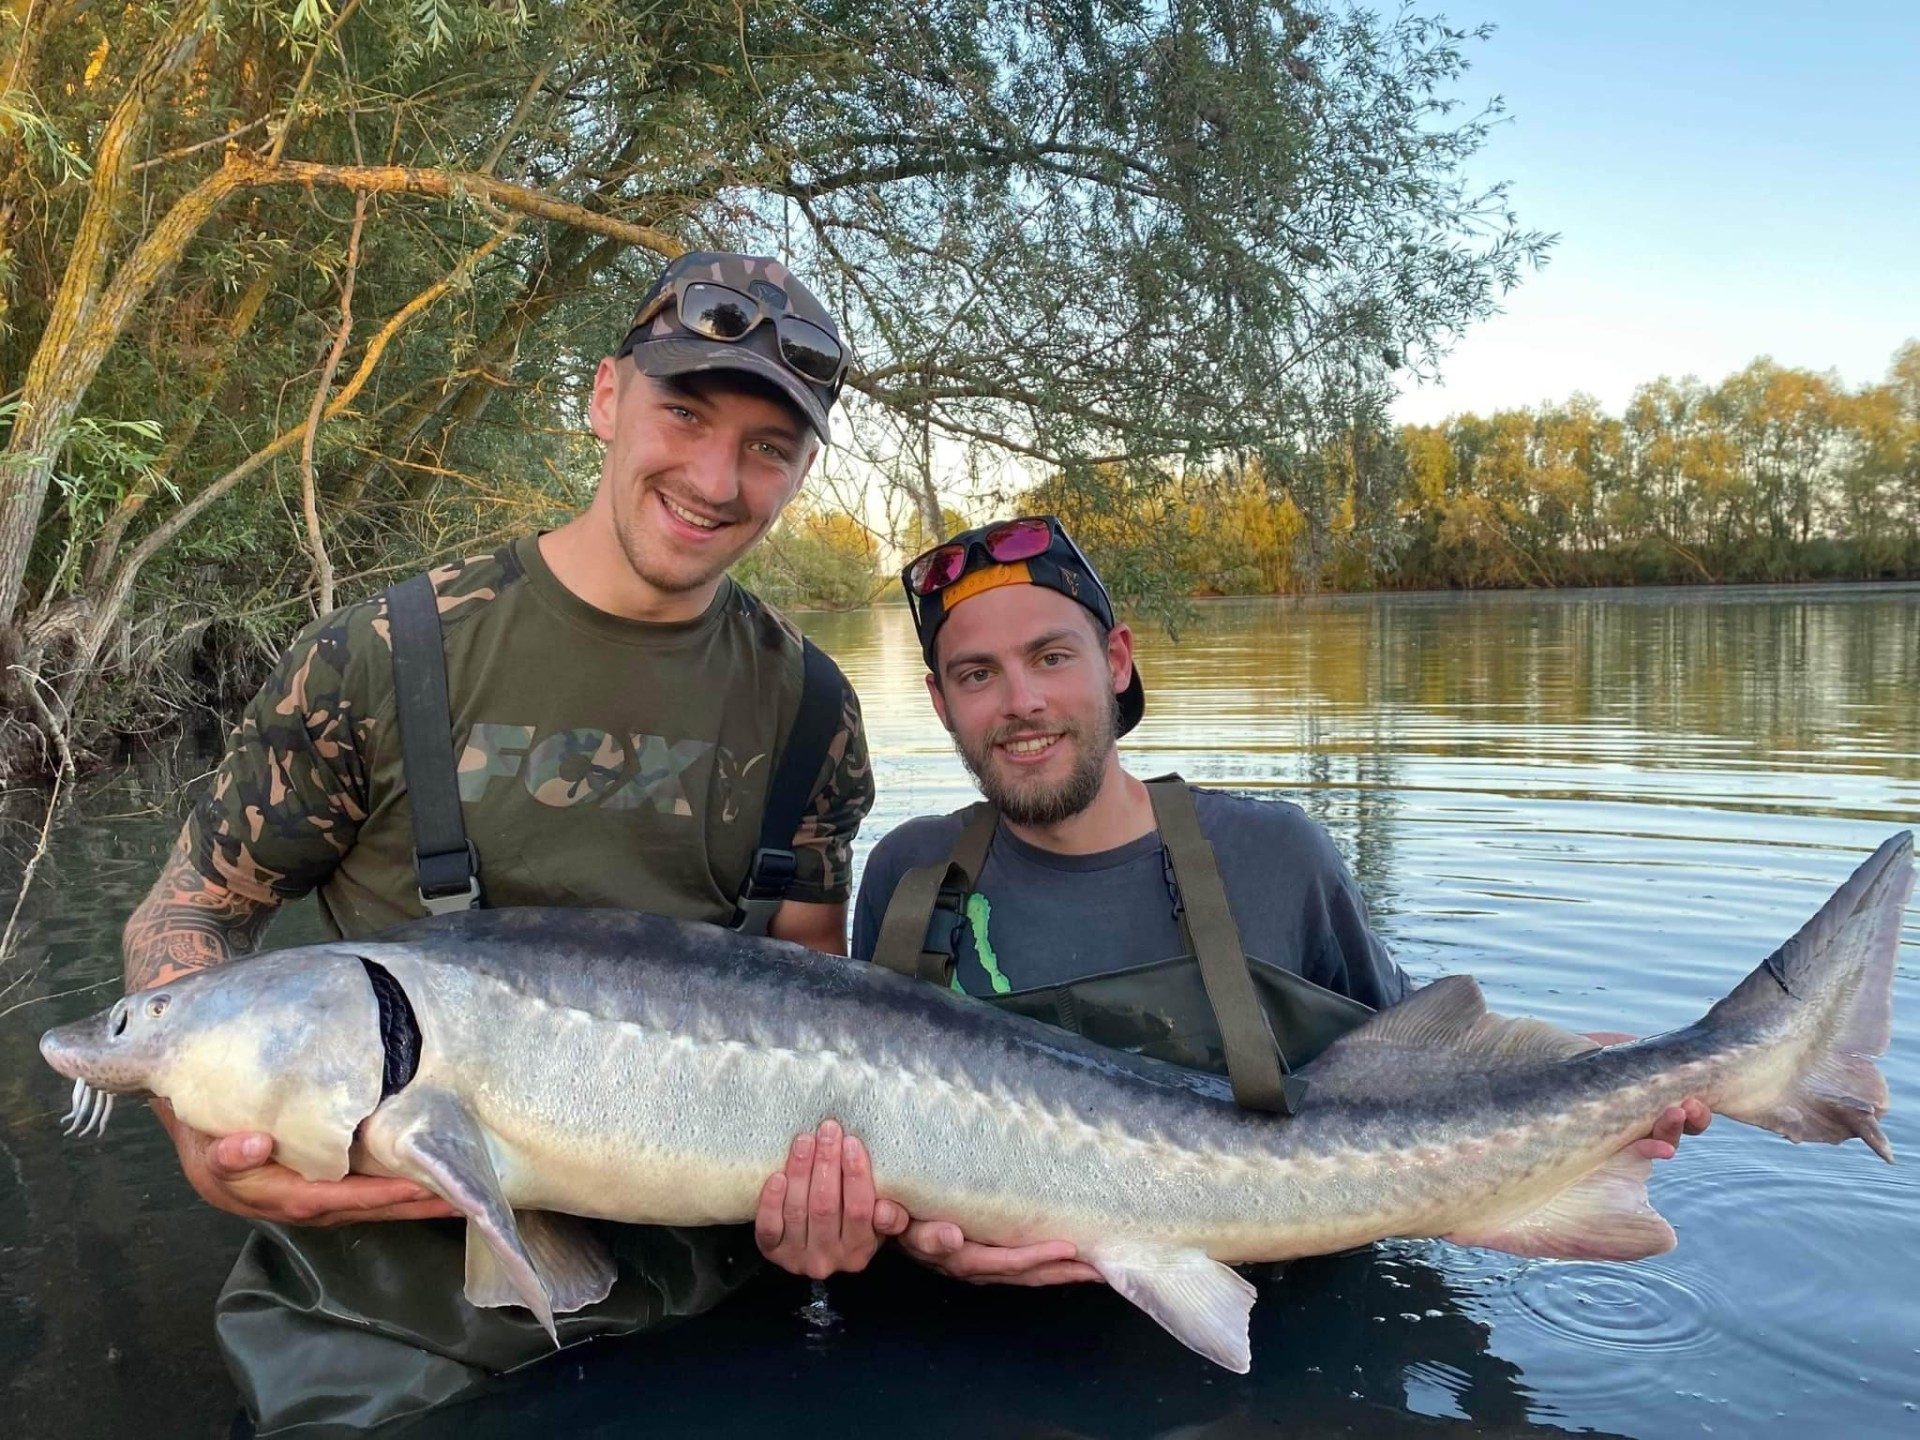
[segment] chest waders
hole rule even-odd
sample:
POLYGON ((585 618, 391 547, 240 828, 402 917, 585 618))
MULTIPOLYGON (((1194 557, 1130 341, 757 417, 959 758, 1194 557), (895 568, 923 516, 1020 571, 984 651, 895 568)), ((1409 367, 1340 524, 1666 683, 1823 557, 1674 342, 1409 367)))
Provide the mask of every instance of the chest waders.
MULTIPOLYGON (((1117 1049, 1227 1076, 1237 1103, 1251 1109, 1292 1115, 1308 1100, 1308 1085, 1292 1072, 1373 1014, 1371 1007, 1244 953, 1212 846, 1201 831, 1191 791, 1178 776, 1146 782, 1162 844, 1171 863, 1186 954, 1090 975, 1068 983, 977 997, 1117 1049)), ((943 985, 951 984, 966 902, 978 879, 1000 817, 983 803, 974 805, 947 861, 910 870, 899 880, 879 928, 873 960, 899 972, 943 985)))
MULTIPOLYGON (((532 1315, 520 1309, 477 1309, 464 1300, 464 1220, 375 1222, 329 1228, 255 1224, 215 1306, 218 1343, 261 1435, 307 1427, 367 1427, 443 1404, 485 1384, 490 1375, 540 1361, 555 1351, 532 1315)), ((484 905, 482 859, 466 834, 460 807, 442 640, 434 590, 422 574, 387 591, 400 744, 413 826, 416 874, 422 903, 432 915, 484 905)), ((556 1319, 561 1344, 640 1331, 709 1309, 750 1279, 761 1263, 749 1226, 663 1227, 594 1223, 618 1263, 619 1277, 605 1301, 556 1319)), ((764 934, 796 875, 792 845, 843 713, 845 681, 831 659, 807 640, 800 710, 769 782, 758 846, 738 896, 732 924, 744 933, 764 934)))

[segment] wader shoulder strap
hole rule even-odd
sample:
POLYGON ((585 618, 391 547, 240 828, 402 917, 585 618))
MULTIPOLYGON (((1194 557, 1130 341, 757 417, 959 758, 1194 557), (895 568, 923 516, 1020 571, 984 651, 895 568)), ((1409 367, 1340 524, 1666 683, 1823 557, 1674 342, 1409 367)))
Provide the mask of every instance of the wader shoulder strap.
POLYGON ((815 786, 844 712, 845 679, 835 662, 811 640, 803 640, 803 685, 799 710, 768 786, 758 845, 736 905, 733 927, 747 934, 767 935, 773 917, 796 877, 797 861, 792 845, 814 793, 815 786))
POLYGON ((479 859, 465 832, 458 791, 442 634, 435 591, 426 573, 391 586, 386 593, 403 768, 412 819, 415 867, 421 903, 434 916, 480 906, 479 859))
POLYGON ((1305 1083, 1289 1073, 1252 979, 1212 846, 1201 829, 1192 792, 1176 775, 1146 782, 1159 833, 1168 854, 1182 902, 1182 917, 1220 1033, 1235 1101, 1245 1108, 1293 1115, 1305 1098, 1305 1083))
POLYGON ((965 904, 977 881, 999 821, 998 811, 986 803, 969 806, 962 830, 947 860, 911 869, 902 876, 890 898, 875 944, 873 961, 899 973, 944 985, 950 983, 956 948, 956 929, 964 914, 965 904))

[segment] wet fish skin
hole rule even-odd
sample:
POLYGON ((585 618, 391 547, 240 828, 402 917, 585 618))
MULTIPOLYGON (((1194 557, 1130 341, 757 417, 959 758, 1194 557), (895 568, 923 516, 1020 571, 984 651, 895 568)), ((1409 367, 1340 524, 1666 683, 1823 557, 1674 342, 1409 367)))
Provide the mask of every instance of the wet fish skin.
POLYGON ((605 1295, 612 1263, 575 1216, 684 1225, 744 1221, 794 1133, 835 1117, 868 1146, 878 1189, 920 1218, 950 1220, 990 1244, 1067 1238, 1121 1292, 1207 1358, 1244 1372, 1252 1289, 1226 1265, 1333 1251, 1391 1236, 1439 1236, 1524 1254, 1633 1259, 1670 1248, 1674 1232, 1646 1201, 1648 1162, 1621 1154, 1669 1106, 1697 1094, 1718 1113, 1804 1140, 1860 1139, 1891 1160, 1878 1120, 1889 1100, 1873 1058, 1887 1046, 1901 911, 1913 884, 1911 835, 1886 842, 1803 929, 1691 1028, 1609 1049, 1537 1021, 1489 1016, 1471 977, 1444 978, 1342 1040, 1306 1070, 1312 1101, 1291 1120, 1237 1110, 1223 1081, 1112 1051, 944 990, 796 947, 626 912, 482 911, 416 923, 372 940, 275 952, 141 995, 43 1038, 42 1051, 58 1073, 102 1091, 163 1093, 195 1129, 271 1131, 278 1156, 313 1179, 357 1170, 405 1175, 438 1192, 469 1217, 467 1295, 476 1304, 524 1304, 544 1321, 605 1295), (396 980, 421 1030, 419 1069, 402 1089, 383 1096, 380 1020, 368 966, 396 980))

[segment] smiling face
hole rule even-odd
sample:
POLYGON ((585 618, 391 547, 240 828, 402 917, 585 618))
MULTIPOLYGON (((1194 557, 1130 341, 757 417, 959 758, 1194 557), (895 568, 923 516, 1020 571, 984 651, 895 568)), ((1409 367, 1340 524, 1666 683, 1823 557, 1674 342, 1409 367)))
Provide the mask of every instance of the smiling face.
POLYGON ((594 432, 606 445, 601 482, 588 515, 610 528, 638 586, 662 606, 681 600, 695 614, 706 605, 724 572, 762 537, 797 491, 819 447, 814 434, 794 407, 774 397, 774 393, 727 371, 687 375, 667 383, 642 373, 630 359, 605 360, 598 369, 589 412, 594 432))
POLYGON ((1009 821, 1028 826, 1055 825, 1082 812, 1094 801, 1110 774, 1118 773, 1116 696, 1131 679, 1131 632, 1117 624, 1102 643, 1096 618, 1077 602, 1053 590, 1030 584, 1013 584, 986 591, 959 603, 940 628, 935 657, 939 670, 927 678, 934 706, 984 795, 1009 821))

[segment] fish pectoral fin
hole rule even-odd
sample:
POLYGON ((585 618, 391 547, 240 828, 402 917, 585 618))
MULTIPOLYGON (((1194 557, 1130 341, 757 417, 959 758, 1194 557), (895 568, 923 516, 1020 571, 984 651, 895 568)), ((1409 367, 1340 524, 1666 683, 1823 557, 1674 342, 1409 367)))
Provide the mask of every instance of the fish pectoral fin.
POLYGON ((1612 1158, 1540 1206, 1487 1227, 1454 1232, 1443 1237, 1454 1243, 1540 1258, 1632 1260, 1663 1253, 1674 1247, 1676 1237, 1669 1223, 1651 1206, 1645 1185, 1653 1163, 1643 1157, 1624 1152, 1612 1158))
POLYGON ((467 1218, 467 1297, 476 1306, 519 1304, 531 1310, 557 1346, 552 1303, 501 1189, 482 1126, 456 1094, 415 1084, 384 1101, 366 1123, 363 1138, 369 1150, 397 1174, 428 1187, 467 1218), (493 1258, 497 1272, 489 1276, 484 1292, 494 1299, 476 1298, 473 1278, 476 1235, 493 1258))
MULTIPOLYGON (((616 1263, 605 1244, 586 1222, 574 1216, 538 1210, 514 1210, 517 1231, 555 1314, 571 1313, 606 1299, 616 1278, 616 1263)), ((507 1272, 477 1225, 468 1225, 465 1268, 465 1293, 469 1302, 479 1308, 494 1308, 525 1303, 513 1277, 507 1272)))
POLYGON ((1257 1293, 1254 1286, 1230 1268, 1196 1249, 1170 1249, 1134 1244, 1101 1245, 1084 1256, 1115 1289, 1191 1349, 1224 1368, 1243 1375, 1251 1369, 1249 1315, 1257 1293))

